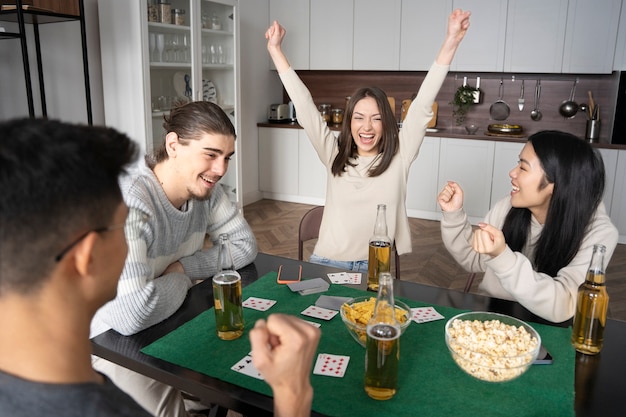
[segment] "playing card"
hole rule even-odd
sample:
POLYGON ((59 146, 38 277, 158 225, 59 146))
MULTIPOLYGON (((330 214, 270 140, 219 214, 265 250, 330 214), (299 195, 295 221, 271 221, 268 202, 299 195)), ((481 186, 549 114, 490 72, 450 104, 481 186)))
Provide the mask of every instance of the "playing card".
POLYGON ((411 308, 411 319, 417 323, 423 323, 438 320, 445 318, 432 307, 421 307, 419 308, 411 308))
POLYGON ((253 364, 252 359, 252 355, 248 354, 234 365, 230 368, 233 370, 252 377, 263 380, 265 379, 263 377, 253 364))
POLYGON ((321 326, 321 324, 319 323, 306 320, 303 320, 307 323, 315 327, 320 328, 321 326))
POLYGON ((332 310, 339 310, 344 303, 351 299, 348 297, 340 297, 336 296, 320 295, 315 304, 317 307, 321 307, 332 310))
POLYGON ((307 308, 300 313, 303 315, 315 318, 317 319, 330 320, 339 312, 325 308, 312 305, 307 308))
POLYGON ((350 282, 350 278, 349 278, 347 273, 345 272, 342 272, 338 273, 328 273, 327 275, 331 282, 331 283, 336 284, 347 284, 350 282))
POLYGON ((359 272, 356 272, 352 273, 346 273, 349 279, 349 284, 352 284, 357 285, 361 283, 362 275, 363 274, 359 272))
POLYGON ((349 356, 320 353, 317 358, 313 373, 319 375, 335 377, 344 377, 350 358, 349 356))
POLYGON ((250 308, 261 311, 265 311, 272 307, 276 302, 275 300, 266 299, 255 297, 249 297, 241 304, 245 307, 250 308))

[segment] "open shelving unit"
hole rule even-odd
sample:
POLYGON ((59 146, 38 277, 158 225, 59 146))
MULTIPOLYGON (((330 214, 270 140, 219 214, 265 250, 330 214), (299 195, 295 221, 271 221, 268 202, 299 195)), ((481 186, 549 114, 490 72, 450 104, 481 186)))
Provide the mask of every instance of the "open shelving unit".
POLYGON ((27 25, 31 25, 33 29, 39 87, 39 93, 41 98, 42 116, 47 118, 47 111, 41 52, 41 42, 39 30, 39 25, 75 21, 80 22, 86 105, 88 124, 93 124, 89 73, 83 0, 78 0, 79 10, 79 15, 73 15, 55 12, 23 4, 22 0, 12 0, 10 5, 6 5, 4 1, 0 1, 0 21, 17 23, 18 32, 0 32, 0 40, 15 39, 20 40, 28 107, 30 117, 35 117, 35 112, 33 94, 33 84, 31 78, 31 74, 28 50, 28 42, 27 25))

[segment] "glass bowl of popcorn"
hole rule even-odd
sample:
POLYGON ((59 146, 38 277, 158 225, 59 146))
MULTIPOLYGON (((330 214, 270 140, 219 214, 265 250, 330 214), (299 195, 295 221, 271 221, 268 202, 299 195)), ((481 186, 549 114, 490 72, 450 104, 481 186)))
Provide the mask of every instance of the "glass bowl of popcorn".
POLYGON ((460 368, 471 376, 484 381, 493 382, 505 382, 516 378, 523 374, 537 358, 541 345, 541 337, 534 328, 522 321, 506 315, 488 312, 468 312, 454 316, 445 325, 445 340, 453 359, 460 368))
MULTIPOLYGON (((340 313, 342 320, 349 332, 356 342, 365 348, 366 340, 366 330, 367 324, 373 314, 376 298, 372 296, 363 296, 353 298, 345 302, 340 309, 340 313)), ((402 334, 406 330, 411 322, 411 310, 409 306, 403 302, 398 300, 394 300, 395 306, 395 316, 400 324, 402 334)))

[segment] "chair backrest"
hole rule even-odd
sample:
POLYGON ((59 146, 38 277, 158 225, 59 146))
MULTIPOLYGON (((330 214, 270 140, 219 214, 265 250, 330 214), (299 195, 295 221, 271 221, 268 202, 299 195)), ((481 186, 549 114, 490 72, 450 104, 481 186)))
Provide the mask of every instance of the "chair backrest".
POLYGON ((303 243, 306 241, 317 238, 319 235, 319 230, 323 214, 324 206, 316 206, 305 213, 300 222, 299 228, 298 247, 298 259, 303 261, 303 243))
MULTIPOLYGON (((324 206, 316 206, 305 213, 300 222, 299 228, 298 249, 298 259, 303 261, 303 246, 304 242, 318 237, 324 209, 324 206)), ((395 256, 396 279, 400 279, 400 259, 394 244, 392 248, 395 256)))

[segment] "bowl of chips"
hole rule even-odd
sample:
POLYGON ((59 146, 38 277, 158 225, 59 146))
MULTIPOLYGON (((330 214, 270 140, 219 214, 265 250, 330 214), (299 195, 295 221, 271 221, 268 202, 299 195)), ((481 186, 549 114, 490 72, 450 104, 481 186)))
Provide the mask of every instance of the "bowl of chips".
MULTIPOLYGON (((376 301, 376 297, 370 296, 362 296, 350 299, 341 306, 340 313, 342 320, 351 336, 362 346, 365 347, 366 339, 366 326, 373 314, 376 301)), ((402 334, 407 329, 411 322, 411 310, 409 306, 401 301, 395 299, 395 317, 400 324, 402 334)))
POLYGON ((514 379, 522 375, 537 358, 541 345, 541 338, 535 329, 526 323, 513 317, 489 312, 468 312, 452 317, 445 326, 445 340, 453 359, 460 368, 471 376, 484 381, 493 382, 502 382, 514 379))

